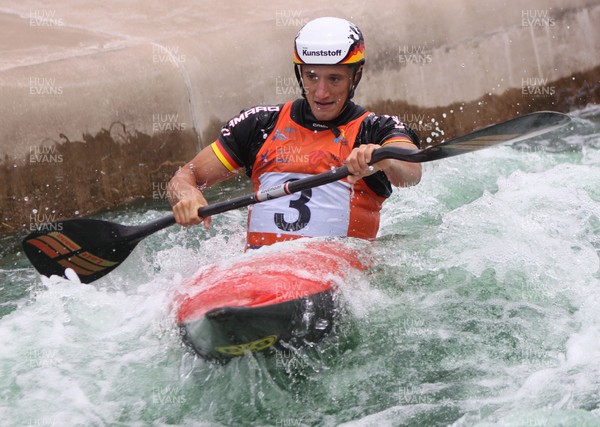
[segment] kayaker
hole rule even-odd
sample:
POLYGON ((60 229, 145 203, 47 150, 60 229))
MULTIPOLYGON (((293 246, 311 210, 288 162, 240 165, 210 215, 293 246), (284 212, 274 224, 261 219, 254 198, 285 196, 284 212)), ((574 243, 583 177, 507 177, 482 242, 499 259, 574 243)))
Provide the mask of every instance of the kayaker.
POLYGON ((249 209, 247 244, 251 248, 306 236, 348 236, 368 239, 375 238, 378 230, 382 203, 391 195, 392 187, 417 185, 421 177, 421 164, 388 159, 368 167, 372 152, 387 143, 415 149, 420 144, 417 135, 395 117, 371 113, 351 101, 362 75, 365 62, 364 38, 360 30, 352 23, 341 18, 325 17, 309 21, 295 37, 294 62, 295 75, 302 90, 302 98, 281 105, 257 106, 244 110, 224 125, 217 140, 202 150, 173 176, 169 184, 169 197, 177 223, 186 226, 203 223, 208 229, 211 218, 199 218, 197 209, 208 204, 201 190, 235 176, 244 168, 253 183, 255 191, 314 174, 320 173, 345 164, 352 175, 346 179, 297 194, 257 204, 249 209))

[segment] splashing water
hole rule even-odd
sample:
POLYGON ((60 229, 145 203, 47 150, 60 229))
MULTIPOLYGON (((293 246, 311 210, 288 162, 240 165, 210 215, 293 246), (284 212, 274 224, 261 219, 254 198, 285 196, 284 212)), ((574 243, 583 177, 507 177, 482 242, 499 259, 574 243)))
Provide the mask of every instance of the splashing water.
MULTIPOLYGON (((600 310, 599 252, 600 246, 600 110, 589 109, 578 112, 572 125, 550 136, 425 164, 423 181, 416 187, 397 190, 384 207, 380 237, 373 247, 377 263, 368 273, 349 282, 341 292, 348 308, 334 335, 312 349, 289 348, 269 358, 259 355, 237 359, 223 367, 196 359, 182 344, 171 313, 170 294, 200 267, 242 254, 245 216, 240 210, 215 217, 212 230, 173 227, 146 238, 119 269, 90 286, 55 278, 41 280, 20 254, 7 254, 0 267, 0 394, 0 417, 6 425, 334 425, 434 425, 476 426, 598 425, 600 394, 600 310)), ((165 213, 141 208, 113 215, 110 220, 129 224, 146 222, 165 213)))

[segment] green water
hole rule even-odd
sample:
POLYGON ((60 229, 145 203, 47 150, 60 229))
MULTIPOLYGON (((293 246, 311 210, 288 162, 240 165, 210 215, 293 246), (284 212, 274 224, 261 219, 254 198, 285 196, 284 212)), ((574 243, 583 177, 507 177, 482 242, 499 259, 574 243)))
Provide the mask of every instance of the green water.
MULTIPOLYGON (((196 359, 181 343, 168 302, 182 280, 203 266, 241 255, 244 239, 245 212, 237 211, 215 217, 211 231, 175 226, 147 238, 120 268, 92 285, 73 284, 65 280, 40 278, 18 251, 19 238, 5 239, 0 274, 0 424, 13 426, 167 426, 322 426, 593 426, 600 425, 600 276, 600 127, 597 110, 580 112, 573 125, 550 137, 514 147, 500 147, 424 165, 424 179, 417 187, 397 190, 384 208, 380 238, 372 245, 376 263, 367 273, 351 275, 341 294, 347 312, 336 325, 336 333, 314 348, 284 351, 267 358, 261 355, 237 359, 223 367, 196 359)), ((124 224, 140 224, 165 214, 164 203, 157 201, 100 216, 124 224)), ((216 200, 229 189, 211 194, 216 200)))

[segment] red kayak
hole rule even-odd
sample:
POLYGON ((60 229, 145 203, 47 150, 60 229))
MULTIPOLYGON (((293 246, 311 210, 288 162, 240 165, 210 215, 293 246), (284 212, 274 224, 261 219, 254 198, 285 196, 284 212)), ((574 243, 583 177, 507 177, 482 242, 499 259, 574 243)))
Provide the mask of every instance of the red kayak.
POLYGON ((248 252, 234 261, 228 261, 203 269, 185 281, 181 291, 175 300, 176 318, 186 343, 205 359, 225 361, 248 352, 271 351, 279 348, 284 341, 296 345, 312 344, 319 341, 331 330, 335 311, 335 292, 350 272, 367 269, 367 256, 340 240, 302 239, 297 241, 282 243, 248 252))

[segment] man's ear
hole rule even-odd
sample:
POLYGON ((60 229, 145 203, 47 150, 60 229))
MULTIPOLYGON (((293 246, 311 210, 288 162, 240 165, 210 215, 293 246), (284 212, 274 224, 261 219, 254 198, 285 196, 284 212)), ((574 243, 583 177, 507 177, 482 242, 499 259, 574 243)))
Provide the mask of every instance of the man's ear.
POLYGON ((363 64, 360 64, 356 70, 355 74, 354 72, 354 77, 353 86, 356 87, 361 79, 362 75, 363 68, 363 64))

